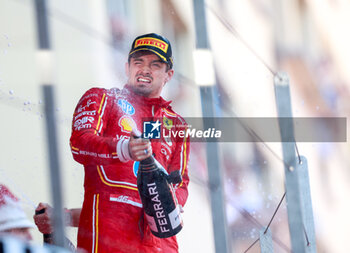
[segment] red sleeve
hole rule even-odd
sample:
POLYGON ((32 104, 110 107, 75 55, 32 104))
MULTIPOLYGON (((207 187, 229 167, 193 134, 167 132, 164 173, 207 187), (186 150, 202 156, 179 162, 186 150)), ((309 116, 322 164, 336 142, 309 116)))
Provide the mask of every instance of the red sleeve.
POLYGON ((189 137, 184 136, 183 138, 179 137, 177 137, 177 139, 175 143, 176 145, 175 151, 171 159, 171 161, 169 167, 169 172, 176 171, 174 170, 178 170, 181 172, 182 178, 182 182, 175 187, 176 191, 175 191, 178 202, 180 205, 184 206, 186 202, 188 195, 188 186, 189 182, 188 169, 188 163, 190 152, 190 142, 189 137))
POLYGON ((112 137, 104 137, 103 133, 107 124, 110 109, 112 106, 113 101, 105 89, 96 88, 92 88, 85 93, 77 104, 73 117, 72 126, 72 134, 70 139, 71 151, 75 160, 80 163, 85 165, 90 164, 98 164, 103 165, 118 162, 117 147, 118 141, 112 137))

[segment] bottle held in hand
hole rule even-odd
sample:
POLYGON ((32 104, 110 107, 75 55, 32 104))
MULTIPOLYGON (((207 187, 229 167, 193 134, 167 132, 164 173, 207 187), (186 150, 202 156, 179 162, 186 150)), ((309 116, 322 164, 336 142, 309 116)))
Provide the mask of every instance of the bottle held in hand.
MULTIPOLYGON (((43 234, 43 242, 47 244, 54 244, 53 239, 53 234, 51 233, 47 234, 43 234)), ((46 210, 44 209, 40 209, 42 210, 35 211, 36 216, 37 215, 45 213, 46 210)))
POLYGON ((152 234, 160 238, 167 238, 175 235, 183 228, 183 223, 180 211, 180 207, 178 204, 174 189, 172 184, 176 184, 182 181, 181 175, 179 171, 174 171, 169 175, 159 162, 152 156, 144 160, 140 161, 137 177, 137 181, 138 189, 143 206, 146 219, 149 225, 152 234))

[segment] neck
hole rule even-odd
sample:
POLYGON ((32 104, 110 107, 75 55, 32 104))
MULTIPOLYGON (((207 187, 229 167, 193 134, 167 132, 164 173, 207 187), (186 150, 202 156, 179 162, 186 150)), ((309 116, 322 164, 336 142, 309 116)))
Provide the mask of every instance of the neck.
POLYGON ((138 89, 131 85, 127 84, 124 86, 130 91, 136 95, 140 96, 147 99, 156 99, 160 98, 160 95, 156 96, 152 96, 148 94, 146 94, 138 90, 138 89))

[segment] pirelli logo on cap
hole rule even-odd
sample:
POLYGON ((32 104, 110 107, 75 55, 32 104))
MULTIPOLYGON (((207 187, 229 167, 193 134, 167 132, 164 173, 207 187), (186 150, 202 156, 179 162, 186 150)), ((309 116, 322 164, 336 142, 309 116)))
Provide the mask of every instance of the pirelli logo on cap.
POLYGON ((136 48, 142 46, 152 46, 161 50, 167 53, 168 48, 168 44, 161 40, 149 37, 144 38, 136 39, 134 48, 136 48))

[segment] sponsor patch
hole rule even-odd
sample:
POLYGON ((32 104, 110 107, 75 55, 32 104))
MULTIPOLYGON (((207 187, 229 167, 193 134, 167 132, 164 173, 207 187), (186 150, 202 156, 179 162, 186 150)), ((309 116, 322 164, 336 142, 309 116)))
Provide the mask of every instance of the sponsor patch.
POLYGON ((173 126, 173 122, 172 120, 167 118, 168 117, 163 117, 163 123, 164 127, 166 127, 169 131, 173 126))
POLYGON ((78 119, 74 122, 74 126, 75 130, 80 130, 82 128, 87 128, 91 127, 91 124, 89 124, 94 122, 94 118, 90 116, 86 116, 81 119, 78 119))
POLYGON ((116 134, 116 139, 118 140, 125 139, 129 139, 130 137, 126 135, 122 135, 116 134))
POLYGON ((123 132, 129 133, 133 130, 131 129, 137 129, 136 123, 135 122, 131 117, 124 115, 119 120, 118 124, 123 132))
POLYGON ((161 50, 165 52, 166 53, 168 49, 168 44, 161 40, 149 37, 145 37, 147 38, 143 38, 136 40, 135 44, 135 48, 146 45, 148 46, 152 46, 161 50))
POLYGON ((92 125, 90 124, 84 124, 82 125, 81 125, 75 128, 75 130, 79 130, 78 131, 82 129, 87 129, 92 127, 92 125))
POLYGON ((83 150, 79 150, 79 154, 84 155, 86 155, 96 157, 98 156, 98 154, 94 152, 86 151, 83 150))
POLYGON ((81 105, 79 107, 77 110, 78 113, 82 112, 84 110, 88 107, 90 107, 90 105, 95 104, 96 104, 96 101, 94 101, 92 102, 90 98, 86 103, 85 106, 81 105))
POLYGON ((110 201, 113 201, 122 203, 131 204, 131 205, 136 206, 142 208, 142 204, 140 203, 138 199, 134 198, 133 197, 124 195, 110 194, 110 201))
POLYGON ((161 145, 162 147, 166 149, 169 154, 172 154, 172 152, 169 146, 162 142, 161 145))
POLYGON ((94 111, 85 111, 80 113, 74 117, 74 121, 75 120, 83 116, 92 116, 96 115, 96 110, 92 110, 94 111))
POLYGON ((94 93, 90 94, 82 98, 80 101, 84 101, 86 99, 93 97, 98 97, 98 94, 94 93))
POLYGON ((122 110, 125 114, 132 115, 135 113, 135 110, 133 106, 127 101, 123 99, 119 99, 117 103, 118 105, 122 110))
POLYGON ((140 162, 139 161, 135 161, 133 164, 133 172, 135 176, 136 178, 137 176, 137 175, 139 167, 140 162))

